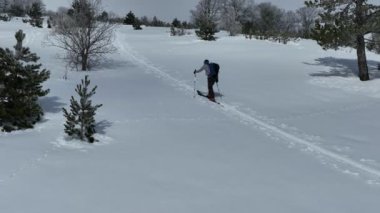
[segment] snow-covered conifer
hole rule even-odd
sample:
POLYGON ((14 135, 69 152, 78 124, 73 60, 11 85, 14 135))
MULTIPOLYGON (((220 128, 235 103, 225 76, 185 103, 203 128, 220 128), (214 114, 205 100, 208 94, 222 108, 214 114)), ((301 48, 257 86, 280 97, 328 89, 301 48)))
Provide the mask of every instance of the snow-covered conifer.
POLYGON ((96 132, 95 128, 96 124, 95 120, 96 110, 102 106, 102 104, 93 106, 92 103, 91 98, 96 92, 97 86, 91 89, 89 88, 90 80, 86 74, 85 79, 81 79, 81 84, 78 84, 75 90, 81 100, 77 101, 72 95, 70 102, 70 112, 63 108, 64 115, 66 119, 65 128, 65 133, 72 137, 77 138, 83 141, 86 140, 90 143, 93 143, 95 140, 94 136, 93 136, 96 132))
POLYGON ((136 30, 142 30, 141 23, 141 21, 137 18, 135 18, 134 23, 132 25, 135 31, 136 30))
POLYGON ((0 91, 0 125, 3 129, 3 131, 10 131, 19 129, 32 128, 36 122, 40 120, 43 113, 43 111, 38 102, 38 98, 46 95, 50 90, 44 90, 41 84, 49 78, 50 72, 45 69, 41 70, 41 64, 37 64, 38 58, 36 54, 30 52, 29 48, 22 47, 22 42, 25 37, 25 35, 21 30, 16 33, 17 44, 14 46, 15 52, 8 49, 4 49, 0 48, 0 81, 4 87, 0 91))
POLYGON ((355 0, 335 1, 315 0, 306 2, 307 6, 321 9, 320 20, 316 20, 316 25, 312 33, 312 38, 318 41, 319 44, 325 49, 331 48, 336 49, 340 47, 354 47, 357 51, 358 66, 359 72, 359 77, 361 81, 365 81, 369 80, 369 76, 366 53, 366 40, 365 36, 369 34, 378 32, 379 27, 378 16, 380 12, 380 6, 369 3, 368 0, 355 0))
POLYGON ((130 11, 126 16, 124 20, 124 24, 129 25, 133 25, 135 23, 136 19, 136 17, 132 11, 130 11))

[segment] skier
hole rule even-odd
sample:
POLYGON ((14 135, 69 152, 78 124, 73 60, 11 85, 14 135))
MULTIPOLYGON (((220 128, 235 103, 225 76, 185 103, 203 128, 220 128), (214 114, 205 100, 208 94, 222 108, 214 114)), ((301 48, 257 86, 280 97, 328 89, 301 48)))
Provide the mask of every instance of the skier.
POLYGON ((215 102, 215 94, 213 89, 213 85, 218 82, 219 65, 215 63, 210 63, 209 60, 205 59, 204 62, 203 66, 198 70, 194 70, 194 75, 196 75, 196 73, 201 73, 199 72, 205 71, 207 77, 208 85, 208 93, 206 97, 211 101, 215 102))

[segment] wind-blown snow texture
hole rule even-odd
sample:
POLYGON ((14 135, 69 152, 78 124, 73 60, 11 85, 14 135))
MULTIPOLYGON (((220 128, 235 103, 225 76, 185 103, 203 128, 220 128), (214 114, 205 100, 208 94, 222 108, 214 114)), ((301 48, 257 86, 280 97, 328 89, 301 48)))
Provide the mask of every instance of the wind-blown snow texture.
MULTIPOLYGON (((49 29, 36 29, 17 21, 9 23, 0 22, 0 46, 13 47, 14 33, 21 28, 27 33, 26 45, 38 53, 44 66, 52 71, 52 77, 45 85, 52 92, 40 101, 46 112, 44 121, 31 130, 0 134, 0 212, 24 213, 59 212, 116 212, 160 212, 165 213, 192 212, 250 212, 335 212, 378 212, 380 205, 380 146, 378 139, 380 92, 380 74, 375 70, 377 55, 369 54, 369 63, 373 80, 365 83, 359 81, 354 73, 356 69, 355 52, 350 50, 324 51, 313 41, 302 41, 285 45, 265 41, 247 40, 241 37, 227 37, 222 33, 216 42, 201 42, 194 36, 170 37, 166 28, 147 28, 142 31, 133 31, 130 27, 122 26, 118 28, 115 44, 120 50, 91 72, 69 72, 69 80, 62 80, 66 65, 57 57, 63 54, 60 50, 43 44, 49 29), (99 85, 93 102, 104 104, 97 115, 99 144, 91 145, 65 139, 63 128, 64 119, 61 108, 67 106, 76 84, 88 73, 94 85, 99 85), (220 88, 223 96, 218 98, 222 106, 211 103, 203 98, 193 98, 193 70, 200 67, 205 58, 221 64, 220 88)), ((206 91, 206 81, 203 74, 198 76, 197 88, 206 91)))

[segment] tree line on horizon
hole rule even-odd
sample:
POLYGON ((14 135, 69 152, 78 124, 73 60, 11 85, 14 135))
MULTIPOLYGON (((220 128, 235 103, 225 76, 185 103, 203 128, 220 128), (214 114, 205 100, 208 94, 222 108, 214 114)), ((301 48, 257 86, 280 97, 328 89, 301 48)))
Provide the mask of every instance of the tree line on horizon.
MULTIPOLYGON (((195 29, 195 33, 200 39, 211 41, 217 39, 215 35, 219 30, 225 30, 232 36, 243 34, 249 39, 255 38, 275 41, 284 43, 301 38, 316 40, 324 49, 337 49, 341 47, 350 47, 357 50, 359 80, 366 81, 370 79, 365 51, 369 50, 380 54, 380 6, 371 3, 367 0, 328 1, 322 0, 309 0, 305 2, 305 6, 295 11, 287 11, 267 2, 255 4, 253 0, 200 0, 195 8, 190 11, 191 22, 181 21, 175 19, 170 23, 165 22, 154 16, 151 20, 146 16, 139 18, 130 10, 125 17, 119 17, 111 12, 101 11, 99 7, 93 20, 100 22, 130 24, 137 30, 141 30, 141 25, 157 27, 171 27, 171 35, 184 35, 184 29, 195 29)), ((57 19, 63 15, 70 15, 74 9, 61 7, 56 12, 46 11, 43 0, 0 0, 0 19, 8 19, 13 16, 19 16, 28 15, 32 18, 30 24, 41 27, 41 17, 45 15, 51 17, 48 22, 48 26, 56 25, 57 19), (5 11, 9 17, 4 16, 5 11)), ((102 0, 78 0, 84 2, 96 1, 99 6, 102 0)))

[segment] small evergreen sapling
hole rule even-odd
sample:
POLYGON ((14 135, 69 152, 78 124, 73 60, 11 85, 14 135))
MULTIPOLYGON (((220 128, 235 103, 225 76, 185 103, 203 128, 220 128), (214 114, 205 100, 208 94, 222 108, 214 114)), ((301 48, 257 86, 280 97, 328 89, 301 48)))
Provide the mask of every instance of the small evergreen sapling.
POLYGON ((14 56, 16 60, 18 60, 26 62, 35 62, 39 60, 39 58, 35 53, 31 53, 29 48, 27 47, 23 47, 23 40, 24 40, 26 35, 24 34, 22 30, 20 30, 16 32, 15 37, 17 42, 15 46, 14 45, 15 52, 14 56))
POLYGON ((78 84, 75 90, 78 95, 79 95, 80 99, 79 101, 75 100, 73 96, 71 97, 70 104, 70 112, 63 108, 64 115, 66 119, 65 128, 65 133, 72 137, 77 138, 83 141, 87 140, 89 143, 93 143, 96 139, 92 136, 96 133, 95 127, 96 125, 95 118, 96 110, 102 106, 102 104, 93 106, 90 98, 96 93, 97 85, 93 89, 89 89, 90 81, 86 74, 84 81, 82 78, 81 84, 78 84))
POLYGON ((217 26, 215 22, 211 21, 202 21, 198 24, 200 29, 195 31, 197 36, 203 40, 209 41, 213 41, 216 40, 215 36, 214 36, 217 31, 217 26))

